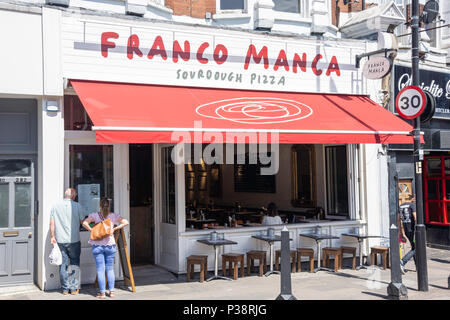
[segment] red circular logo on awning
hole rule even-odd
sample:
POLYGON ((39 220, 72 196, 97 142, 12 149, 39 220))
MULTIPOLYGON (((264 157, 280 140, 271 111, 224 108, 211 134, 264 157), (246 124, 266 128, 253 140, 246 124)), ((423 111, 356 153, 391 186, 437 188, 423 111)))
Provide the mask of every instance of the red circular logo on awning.
POLYGON ((309 117, 313 112, 312 108, 304 104, 297 101, 277 98, 263 97, 245 97, 243 98, 238 98, 216 101, 201 105, 196 108, 196 113, 204 117, 222 120, 228 120, 234 122, 252 124, 268 124, 281 123, 299 120, 309 117))

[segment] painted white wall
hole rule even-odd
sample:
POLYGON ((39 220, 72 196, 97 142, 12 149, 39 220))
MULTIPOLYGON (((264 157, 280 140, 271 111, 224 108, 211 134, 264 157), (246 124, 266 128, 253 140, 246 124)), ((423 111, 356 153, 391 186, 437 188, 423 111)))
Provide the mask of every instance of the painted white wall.
MULTIPOLYGON (((50 211, 53 204, 57 201, 63 199, 64 189, 64 121, 61 112, 53 113, 49 113, 45 111, 45 107, 46 99, 44 99, 41 111, 41 122, 39 140, 39 186, 38 190, 40 202, 39 203, 39 210, 40 214, 39 218, 38 253, 38 284, 40 288, 46 290, 58 288, 59 282, 59 275, 58 268, 49 264, 48 257, 52 247, 50 243, 49 224, 50 211)), ((58 98, 59 105, 62 106, 62 98, 58 98)))
POLYGON ((7 94, 30 95, 42 95, 43 89, 42 50, 42 21, 38 10, 34 10, 36 13, 19 12, 0 9, 0 41, 1 45, 0 56, 0 68, 1 72, 0 81, 0 93, 7 94))
POLYGON ((42 26, 43 43, 42 41, 43 53, 44 83, 43 87, 44 91, 44 95, 57 96, 63 96, 62 60, 61 51, 61 12, 62 11, 46 7, 42 7, 42 26))

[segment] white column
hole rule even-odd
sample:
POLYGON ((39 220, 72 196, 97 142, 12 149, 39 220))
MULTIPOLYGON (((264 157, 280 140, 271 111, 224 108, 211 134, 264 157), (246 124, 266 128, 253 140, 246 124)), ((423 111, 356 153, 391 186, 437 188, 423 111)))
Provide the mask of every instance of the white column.
POLYGON ((48 257, 52 247, 50 243, 49 228, 49 218, 51 206, 57 201, 63 199, 64 185, 64 120, 62 115, 63 105, 63 81, 61 69, 60 40, 60 25, 61 11, 49 8, 43 8, 42 30, 43 36, 43 61, 44 83, 44 97, 41 102, 39 112, 38 140, 39 144, 38 179, 39 219, 37 239, 38 243, 37 258, 38 273, 36 278, 40 288, 45 290, 59 288, 59 275, 58 268, 49 264, 48 257), (47 112, 46 107, 49 102, 53 105, 58 106, 59 110, 55 112, 47 112))
MULTIPOLYGON (((59 275, 58 268, 49 264, 48 257, 52 247, 50 243, 49 226, 49 219, 51 206, 57 201, 63 199, 64 185, 64 122, 61 112, 49 112, 45 111, 46 104, 48 100, 43 99, 40 113, 39 148, 39 173, 38 177, 39 185, 39 218, 37 263, 38 267, 38 284, 40 288, 45 290, 54 289, 59 287, 59 275)), ((62 97, 58 101, 60 109, 62 105, 62 97)))
POLYGON ((274 22, 274 12, 273 10, 274 4, 272 0, 259 0, 255 2, 254 9, 254 29, 268 29, 270 30, 273 26, 274 22))
POLYGON ((327 7, 326 2, 325 0, 312 0, 311 17, 312 18, 311 33, 322 34, 326 32, 327 28, 330 24, 328 15, 328 11, 327 7))

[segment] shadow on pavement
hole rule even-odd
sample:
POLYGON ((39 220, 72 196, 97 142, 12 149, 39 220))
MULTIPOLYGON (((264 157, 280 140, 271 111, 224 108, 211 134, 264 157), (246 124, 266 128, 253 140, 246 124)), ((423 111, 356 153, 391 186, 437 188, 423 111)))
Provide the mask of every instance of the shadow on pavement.
POLYGON ((361 293, 369 295, 374 296, 387 300, 389 300, 387 296, 387 295, 380 294, 371 292, 363 291, 361 293))

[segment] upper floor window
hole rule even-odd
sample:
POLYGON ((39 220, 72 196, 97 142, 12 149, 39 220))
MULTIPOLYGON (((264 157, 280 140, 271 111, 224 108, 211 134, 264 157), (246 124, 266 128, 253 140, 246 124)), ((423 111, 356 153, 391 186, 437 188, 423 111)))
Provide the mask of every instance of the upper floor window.
POLYGON ((276 11, 286 12, 293 13, 300 13, 300 0, 273 0, 274 4, 275 4, 274 9, 276 11))
POLYGON ((220 0, 220 10, 244 10, 245 3, 243 2, 246 0, 220 0))

